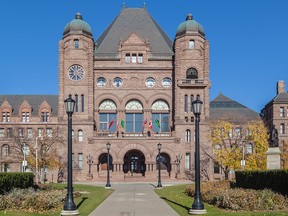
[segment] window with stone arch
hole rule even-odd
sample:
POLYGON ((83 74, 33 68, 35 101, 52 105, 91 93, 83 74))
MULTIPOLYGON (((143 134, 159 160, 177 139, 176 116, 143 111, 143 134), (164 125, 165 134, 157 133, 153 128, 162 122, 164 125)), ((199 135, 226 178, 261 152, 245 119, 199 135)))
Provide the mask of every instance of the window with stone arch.
POLYGON ((198 79, 198 71, 194 68, 189 68, 186 72, 186 79, 198 79))
POLYGON ((103 131, 116 132, 117 111, 117 107, 114 101, 113 101, 109 99, 102 101, 99 106, 99 127, 100 131, 103 131))
POLYGON ((83 131, 84 130, 80 129, 78 131, 78 141, 81 142, 83 141, 83 131))
POLYGON ((4 156, 8 156, 10 153, 10 146, 7 144, 3 144, 1 148, 1 155, 4 156))
POLYGON ((152 108, 152 127, 154 132, 170 132, 170 116, 169 118, 170 112, 169 105, 166 101, 159 99, 161 100, 156 100, 152 105, 151 110, 152 108))
POLYGON ((142 132, 143 128, 143 107, 141 102, 137 100, 131 100, 126 104, 125 108, 126 116, 126 132, 142 132))

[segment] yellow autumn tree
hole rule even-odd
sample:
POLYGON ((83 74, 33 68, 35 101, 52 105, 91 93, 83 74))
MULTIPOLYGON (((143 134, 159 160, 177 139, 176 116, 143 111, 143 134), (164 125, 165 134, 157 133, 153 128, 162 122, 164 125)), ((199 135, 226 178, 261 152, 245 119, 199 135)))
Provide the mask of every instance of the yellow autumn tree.
POLYGON ((227 180, 228 174, 230 170, 239 170, 242 168, 240 163, 243 158, 243 152, 246 161, 245 168, 251 170, 262 169, 266 169, 266 153, 268 149, 268 134, 266 129, 262 121, 253 121, 236 125, 228 121, 216 121, 211 123, 210 128, 211 130, 210 137, 214 154, 210 156, 214 161, 214 162, 219 164, 220 167, 223 171, 227 180), (251 145, 252 149, 252 152, 247 153, 247 144, 251 145))
POLYGON ((41 176, 40 180, 45 182, 45 174, 47 169, 52 170, 64 166, 62 165, 66 163, 64 161, 60 160, 61 156, 58 151, 59 147, 63 144, 63 142, 62 138, 57 135, 59 134, 55 134, 47 136, 47 135, 40 137, 37 138, 37 145, 30 145, 29 148, 30 153, 27 157, 27 161, 29 165, 30 168, 35 171, 37 165, 38 167, 38 175, 41 176), (38 163, 36 166, 36 161, 36 159, 38 163), (37 154, 36 156, 36 152, 37 150, 37 154))

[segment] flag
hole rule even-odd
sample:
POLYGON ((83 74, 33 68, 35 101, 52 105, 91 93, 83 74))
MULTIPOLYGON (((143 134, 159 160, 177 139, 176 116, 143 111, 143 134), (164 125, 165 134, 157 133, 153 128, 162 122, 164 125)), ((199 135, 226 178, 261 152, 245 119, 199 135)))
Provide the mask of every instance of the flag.
POLYGON ((145 119, 143 123, 143 125, 147 124, 147 119, 145 119))
POLYGON ((125 127, 125 123, 124 120, 121 120, 121 127, 124 128, 125 127))
POLYGON ((114 119, 112 118, 111 122, 109 124, 108 128, 109 130, 114 123, 114 119))
POLYGON ((158 127, 159 129, 160 127, 160 123, 158 119, 155 119, 155 123, 158 127))
POLYGON ((149 129, 152 130, 152 121, 150 119, 149 124, 149 129))

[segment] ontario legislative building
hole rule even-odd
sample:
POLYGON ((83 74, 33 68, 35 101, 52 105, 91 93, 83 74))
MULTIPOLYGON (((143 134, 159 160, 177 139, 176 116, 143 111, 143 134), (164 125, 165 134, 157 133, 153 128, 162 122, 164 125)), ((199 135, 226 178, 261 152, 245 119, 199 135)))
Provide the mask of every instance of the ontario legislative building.
MULTIPOLYGON (((37 139, 45 135, 52 138, 57 135, 62 137, 64 145, 59 145, 57 152, 60 160, 65 161, 67 157, 67 116, 63 101, 71 95, 76 102, 73 118, 73 180, 78 181, 85 181, 89 172, 93 175, 92 181, 105 179, 108 166, 112 180, 124 181, 130 178, 147 179, 157 179, 158 143, 162 144, 161 151, 161 175, 167 179, 183 179, 187 177, 187 171, 194 169, 194 160, 195 124, 192 103, 197 97, 203 102, 200 125, 200 146, 210 145, 207 134, 209 133, 208 123, 210 118, 210 103, 209 92, 211 84, 209 73, 209 43, 205 36, 204 28, 189 13, 175 29, 176 33, 173 42, 149 14, 146 8, 124 8, 96 40, 89 25, 84 19, 81 14, 77 13, 74 19, 65 26, 62 38, 59 42, 59 54, 58 77, 59 95, 0 95, 1 122, 0 127, 1 162, 1 172, 23 170, 23 154, 17 154, 15 139, 24 140, 26 145, 34 147, 37 139), (111 145, 109 158, 111 163, 107 166, 107 150, 106 145, 109 141, 111 145)), ((59 177, 58 168, 52 169, 45 169, 46 178, 50 181, 59 177)), ((208 158, 204 165, 212 180, 215 171, 213 161, 208 158)), ((234 103, 221 94, 215 99, 214 104, 234 103)), ((217 110, 220 106, 215 106, 214 113, 217 117, 217 110)), ((258 118, 256 111, 251 116, 258 118)))

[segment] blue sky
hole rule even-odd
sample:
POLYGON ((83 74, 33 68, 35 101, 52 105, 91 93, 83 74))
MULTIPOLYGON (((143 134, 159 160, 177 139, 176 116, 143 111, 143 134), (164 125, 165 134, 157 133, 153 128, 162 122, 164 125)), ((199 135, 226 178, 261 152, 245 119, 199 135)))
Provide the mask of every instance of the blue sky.
POLYGON ((276 84, 277 80, 284 80, 288 84, 288 1, 282 0, 169 0, 107 0, 103 1, 89 0, 30 0, 24 1, 18 0, 1 1, 1 32, 0 36, 1 46, 1 72, 2 76, 0 90, 0 94, 58 94, 58 43, 61 38, 65 25, 72 20, 77 12, 81 13, 84 20, 90 24, 95 40, 119 13, 124 1, 127 7, 143 7, 145 1, 149 13, 173 41, 178 25, 184 21, 188 13, 192 13, 195 20, 202 24, 206 33, 206 37, 210 43, 210 77, 212 84, 210 95, 211 101, 221 92, 225 95, 258 112, 276 95, 276 84))

